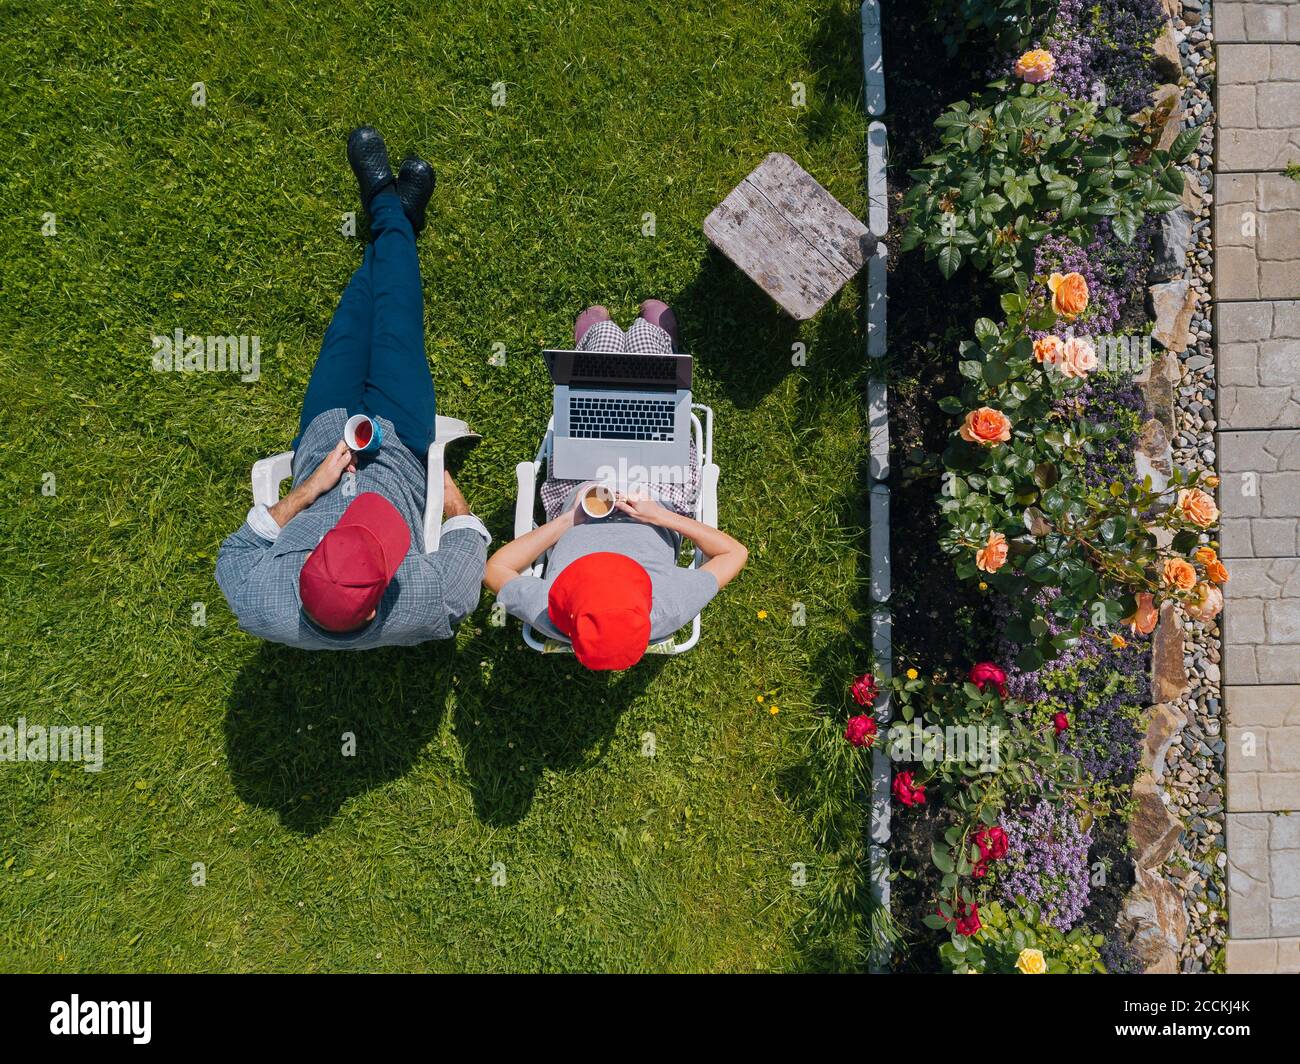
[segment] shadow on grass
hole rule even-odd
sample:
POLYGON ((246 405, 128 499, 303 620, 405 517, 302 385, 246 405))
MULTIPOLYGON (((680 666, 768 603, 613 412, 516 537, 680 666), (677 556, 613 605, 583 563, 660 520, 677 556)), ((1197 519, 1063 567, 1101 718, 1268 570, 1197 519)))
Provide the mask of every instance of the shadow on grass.
POLYGON ((326 828, 348 799, 403 777, 442 728, 444 714, 451 710, 477 817, 484 823, 499 826, 516 823, 528 813, 542 773, 587 768, 601 759, 620 717, 666 664, 662 657, 648 657, 635 668, 617 676, 587 672, 570 656, 536 654, 523 645, 517 621, 504 630, 486 629, 458 652, 452 641, 358 653, 313 654, 264 643, 233 684, 225 724, 227 758, 236 792, 245 803, 276 812, 284 827, 309 836, 326 828), (353 753, 344 752, 348 735, 354 737, 353 753))
POLYGON ((275 811, 285 827, 310 836, 326 827, 347 799, 401 777, 439 729, 452 685, 453 645, 449 642, 414 648, 391 648, 360 653, 311 653, 264 643, 238 676, 230 696, 225 724, 227 759, 237 795, 248 804, 275 811), (356 738, 351 756, 345 749, 348 734, 356 738))

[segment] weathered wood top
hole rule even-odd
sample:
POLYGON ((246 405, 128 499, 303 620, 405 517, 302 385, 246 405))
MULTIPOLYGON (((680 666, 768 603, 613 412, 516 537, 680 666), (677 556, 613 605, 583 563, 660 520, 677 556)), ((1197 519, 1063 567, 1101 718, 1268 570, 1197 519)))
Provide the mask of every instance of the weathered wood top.
POLYGON ((797 320, 808 320, 862 268, 877 243, 866 225, 833 198, 821 184, 783 153, 770 153, 724 200, 704 221, 703 229, 708 240, 797 320))

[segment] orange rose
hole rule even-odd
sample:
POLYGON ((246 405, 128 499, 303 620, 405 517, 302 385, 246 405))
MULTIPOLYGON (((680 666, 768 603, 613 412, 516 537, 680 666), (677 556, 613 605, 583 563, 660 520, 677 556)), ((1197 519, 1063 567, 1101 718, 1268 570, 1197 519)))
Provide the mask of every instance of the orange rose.
POLYGON ((1083 378, 1096 369, 1098 364, 1095 349, 1091 343, 1081 338, 1072 338, 1066 342, 1059 364, 1062 375, 1072 378, 1083 378))
POLYGON ((1052 304, 1054 312, 1068 320, 1076 317, 1086 309, 1089 299, 1088 287, 1085 278, 1076 271, 1065 275, 1054 273, 1049 277, 1048 286, 1052 294, 1052 304))
POLYGON ((1221 590, 1211 584, 1202 582, 1194 588, 1192 601, 1186 605, 1187 614, 1197 620, 1208 621, 1216 617, 1223 607, 1223 595, 1221 590))
POLYGON ((1042 49, 1036 49, 1025 52, 1017 59, 1014 66, 1014 73, 1028 83, 1036 84, 1046 81, 1051 78, 1054 72, 1056 63, 1055 59, 1049 51, 1042 49))
POLYGON ((1221 584, 1229 579, 1228 571, 1219 558, 1215 550, 1209 547, 1200 547, 1195 553, 1194 558, 1205 566, 1207 578, 1214 583, 1221 584))
POLYGON ((1215 524, 1219 517, 1219 510, 1212 497, 1198 488, 1179 490, 1176 501, 1176 507, 1185 519, 1201 528, 1207 528, 1215 524))
POLYGON ((1217 488, 1220 482, 1220 478, 1215 475, 1208 475, 1200 477, 1200 480, 1206 487, 1212 489, 1217 488))
POLYGON ((1133 614, 1123 619, 1122 623, 1127 624, 1135 634, 1148 635, 1153 631, 1158 620, 1158 613, 1154 607, 1152 594, 1147 592, 1138 593, 1136 608, 1133 614))
POLYGON ((1164 563, 1162 574, 1166 583, 1185 591, 1191 589, 1197 583, 1197 575, 1194 567, 1184 559, 1178 558, 1170 558, 1164 563))
POLYGON ((1006 538, 1001 532, 990 532, 986 546, 976 551, 976 565, 979 570, 990 573, 996 572, 1005 564, 1008 553, 1008 546, 1006 538))
POLYGON ((1058 337, 1053 335, 1044 337, 1035 341, 1033 349, 1034 357, 1039 364, 1053 364, 1058 362, 1064 350, 1063 341, 1058 337))
POLYGON ((960 436, 964 441, 979 443, 986 446, 991 446, 1010 440, 1010 420, 998 410, 988 407, 982 407, 967 414, 959 431, 960 436))

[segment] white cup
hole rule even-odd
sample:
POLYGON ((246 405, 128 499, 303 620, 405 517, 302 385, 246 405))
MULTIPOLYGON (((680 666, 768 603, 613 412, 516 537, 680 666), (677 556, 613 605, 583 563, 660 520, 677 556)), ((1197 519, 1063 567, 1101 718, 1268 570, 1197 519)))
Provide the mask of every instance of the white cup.
POLYGON ((615 511, 615 495, 613 490, 604 484, 596 483, 584 485, 580 497, 580 504, 583 511, 588 517, 595 519, 603 519, 615 511), (604 508, 600 509, 603 502, 604 508))

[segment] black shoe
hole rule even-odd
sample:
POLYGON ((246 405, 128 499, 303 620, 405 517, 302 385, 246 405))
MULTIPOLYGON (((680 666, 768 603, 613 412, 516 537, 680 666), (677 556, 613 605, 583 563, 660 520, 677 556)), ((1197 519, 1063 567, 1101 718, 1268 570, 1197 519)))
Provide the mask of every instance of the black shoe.
POLYGON ((413 155, 403 161, 400 168, 398 180, 398 195, 405 213, 413 228, 415 235, 419 235, 425 226, 426 220, 426 208, 435 186, 436 180, 435 173, 430 163, 413 155))
POLYGON ((396 180, 392 172, 383 138, 372 126, 362 126, 352 131, 348 138, 347 153, 349 162, 358 182, 362 206, 368 210, 371 202, 376 194, 394 185, 396 180))

